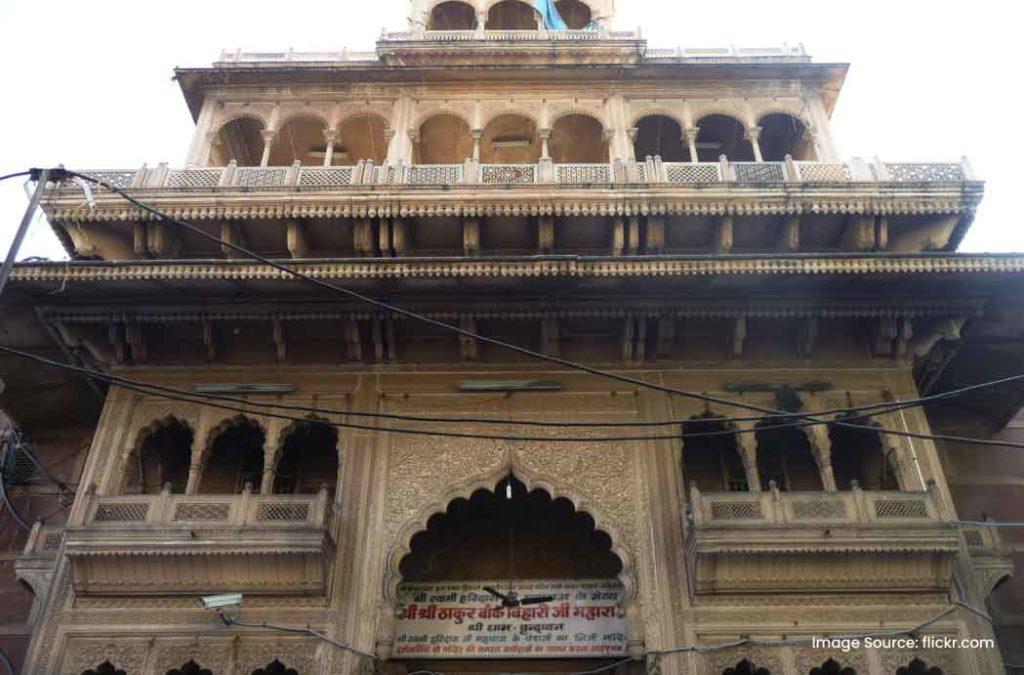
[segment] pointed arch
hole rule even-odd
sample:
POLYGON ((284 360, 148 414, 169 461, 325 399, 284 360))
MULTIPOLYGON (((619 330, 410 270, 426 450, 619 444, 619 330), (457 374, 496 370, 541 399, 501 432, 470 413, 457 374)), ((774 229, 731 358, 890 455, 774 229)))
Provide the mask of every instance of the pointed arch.
POLYGON ((252 671, 251 675, 299 675, 297 670, 287 666, 279 660, 275 658, 274 660, 261 668, 252 671))
POLYGON ((126 675, 126 671, 117 667, 108 660, 106 660, 94 668, 88 669, 82 672, 81 675, 126 675))
POLYGON ((700 434, 736 431, 736 426, 731 423, 722 422, 722 416, 709 412, 692 416, 683 426, 683 446, 681 462, 685 487, 694 482, 701 491, 712 492, 749 490, 738 439, 735 433, 711 436, 701 436, 700 434), (695 434, 688 439, 686 434, 695 434))
POLYGON ((188 473, 192 458, 195 432, 190 423, 174 415, 168 415, 153 420, 138 431, 122 468, 119 492, 130 494, 158 494, 166 483, 170 483, 172 493, 183 493, 188 479, 188 473))
POLYGON ((195 661, 191 659, 179 667, 171 669, 166 672, 166 675, 213 675, 211 670, 205 668, 195 661))
POLYGON ((337 483, 338 461, 338 430, 321 417, 310 414, 304 422, 294 421, 281 431, 274 457, 275 470, 272 492, 276 494, 315 494, 325 484, 329 494, 333 495, 337 483))
POLYGON ((199 483, 199 492, 207 494, 238 494, 248 482, 255 488, 259 488, 264 468, 264 448, 267 436, 265 427, 255 420, 245 415, 236 415, 221 422, 210 431, 204 450, 199 483))
POLYGON ((213 134, 213 141, 210 148, 209 164, 213 166, 226 166, 232 159, 240 166, 256 166, 260 164, 264 145, 263 133, 268 129, 268 121, 259 114, 247 111, 232 114, 222 119, 213 134))
POLYGON ((459 498, 467 500, 478 490, 493 490, 495 485, 508 475, 520 481, 528 491, 543 490, 554 499, 563 498, 569 501, 576 512, 588 514, 594 520, 594 528, 607 534, 611 541, 610 549, 618 558, 622 565, 618 577, 624 588, 624 597, 627 607, 635 601, 638 591, 635 575, 633 557, 623 545, 624 540, 616 527, 594 506, 571 490, 555 484, 551 481, 535 474, 521 464, 513 452, 509 451, 504 462, 498 462, 494 468, 451 487, 435 500, 422 506, 398 531, 386 554, 382 593, 386 602, 393 606, 397 601, 397 591, 402 579, 400 565, 402 559, 411 552, 413 536, 419 531, 427 529, 429 520, 436 515, 445 513, 452 502, 459 498))
POLYGON ((333 156, 335 165, 354 165, 363 160, 371 160, 376 164, 382 164, 387 157, 390 132, 390 125, 388 119, 378 112, 370 110, 360 110, 346 115, 337 123, 337 138, 333 156))

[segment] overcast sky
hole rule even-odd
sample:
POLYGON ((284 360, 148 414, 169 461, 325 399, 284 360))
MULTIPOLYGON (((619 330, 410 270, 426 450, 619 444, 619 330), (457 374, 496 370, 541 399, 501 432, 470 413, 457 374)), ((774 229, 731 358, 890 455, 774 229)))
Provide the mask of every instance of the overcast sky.
MULTIPOLYGON (((732 0, 725 2, 682 2, 678 0, 617 0, 617 28, 641 27, 651 46, 769 46, 804 43, 817 62, 850 62, 852 66, 833 118, 833 132, 843 157, 877 155, 892 161, 954 161, 967 154, 979 177, 987 181, 987 193, 963 251, 1024 251, 1024 233, 1019 210, 1011 205, 1024 155, 1024 127, 1019 120, 1023 36, 1018 3, 1001 0, 950 1, 946 0, 862 0, 842 3, 826 0, 732 0)), ((0 175, 31 166, 62 164, 83 169, 128 168, 165 161, 177 166, 183 164, 193 125, 177 84, 171 80, 173 66, 208 66, 223 48, 253 50, 371 49, 382 27, 404 29, 409 0, 261 1, 209 0, 71 2, 67 0, 0 0, 0 175)), ((27 200, 20 182, 0 183, 0 251, 6 251, 27 200)), ((62 258, 64 253, 46 224, 38 221, 20 255, 62 258)))

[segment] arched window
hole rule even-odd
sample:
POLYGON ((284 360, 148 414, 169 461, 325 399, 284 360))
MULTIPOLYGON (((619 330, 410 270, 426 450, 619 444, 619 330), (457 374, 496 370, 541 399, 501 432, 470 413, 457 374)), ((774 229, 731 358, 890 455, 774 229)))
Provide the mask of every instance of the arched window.
POLYGON ((193 660, 190 660, 178 668, 176 668, 166 671, 166 675, 212 675, 212 671, 208 669, 204 668, 193 660))
POLYGON ((850 667, 843 667, 835 659, 829 658, 819 666, 813 668, 809 671, 809 675, 857 675, 857 671, 850 667))
POLYGON ((190 464, 193 433, 187 425, 174 418, 168 418, 153 430, 147 433, 131 457, 127 473, 125 492, 136 494, 159 494, 164 485, 170 483, 171 493, 184 493, 187 484, 190 464))
POLYGON ((555 4, 555 8, 569 29, 574 30, 580 30, 588 28, 592 20, 592 14, 590 8, 584 3, 577 0, 557 0, 555 4))
POLYGON ((649 115, 640 119, 636 126, 637 131, 634 143, 634 153, 637 160, 641 161, 649 157, 660 156, 663 161, 670 162, 690 162, 690 155, 688 146, 683 138, 681 126, 673 118, 663 115, 649 115))
POLYGON ((414 164, 461 164, 473 155, 473 140, 468 123, 459 117, 452 115, 437 115, 428 119, 420 126, 418 142, 414 146, 414 164))
POLYGON ((747 138, 743 124, 737 119, 727 115, 717 114, 710 114, 697 121, 698 133, 696 141, 699 162, 711 162, 718 161, 720 156, 725 155, 730 161, 754 161, 753 148, 750 142, 747 138))
POLYGON ((743 659, 734 666, 724 669, 721 675, 771 675, 771 672, 765 668, 757 666, 746 659, 743 659))
POLYGON ((340 125, 338 136, 332 156, 332 165, 355 165, 361 160, 371 160, 378 165, 383 163, 388 154, 387 124, 383 118, 372 113, 348 118, 340 125))
MULTIPOLYGON (((891 452, 886 450, 880 432, 833 424, 828 426, 831 449, 831 460, 837 487, 841 490, 850 490, 855 479, 863 489, 874 490, 899 490, 898 476, 892 461, 891 452)), ((869 418, 859 417, 852 413, 840 415, 835 419, 859 425, 874 426, 869 418)))
POLYGON ((536 13, 532 6, 519 0, 502 0, 491 7, 488 13, 485 28, 489 30, 537 30, 538 22, 536 13))
POLYGON ((780 490, 822 490, 820 473, 807 435, 798 427, 789 427, 781 426, 797 421, 789 417, 773 417, 756 424, 757 460, 762 487, 768 490, 770 481, 774 481, 780 490))
POLYGON ((604 137, 604 130, 600 121, 588 115, 578 114, 570 114, 557 119, 552 126, 550 142, 550 153, 554 163, 605 163, 609 161, 608 144, 604 137))
POLYGON ((126 675, 126 671, 117 668, 108 660, 94 668, 83 671, 81 675, 126 675))
POLYGON ((226 166, 231 160, 235 160, 238 166, 258 166, 261 162, 264 144, 263 134, 264 124, 258 120, 248 117, 241 117, 228 122, 220 128, 211 147, 210 159, 209 164, 213 166, 226 166))
POLYGON ((291 118, 277 132, 268 162, 270 166, 288 166, 297 160, 304 166, 319 166, 323 164, 326 150, 326 140, 324 134, 327 124, 319 118, 305 115, 291 118))
POLYGON ((200 483, 199 492, 203 494, 236 494, 241 493, 246 483, 251 483, 256 490, 260 487, 264 465, 264 432, 259 426, 247 418, 242 417, 235 420, 215 438, 200 483))
POLYGON ((263 667, 255 670, 251 672, 251 675, 299 675, 297 670, 288 667, 277 659, 263 667))
POLYGON ((812 140, 806 132, 805 125, 798 119, 790 115, 781 113, 772 113, 761 118, 758 125, 761 129, 759 136, 759 144, 764 161, 783 161, 787 154, 792 156, 796 160, 811 160, 816 159, 812 140))
POLYGON ((488 122, 484 129, 481 141, 481 162, 485 164, 534 164, 539 161, 541 150, 536 125, 529 119, 520 115, 507 114, 497 116, 488 122))
POLYGON ((337 457, 337 433, 335 428, 321 422, 313 420, 296 424, 292 431, 286 435, 276 469, 273 492, 277 494, 315 494, 323 485, 327 486, 329 492, 333 494, 337 479, 338 462, 337 457))
POLYGON ((702 415, 692 417, 683 426, 683 441, 682 466, 685 485, 695 482, 700 490, 709 492, 724 491, 745 491, 749 489, 735 433, 709 436, 702 436, 698 434, 727 432, 732 428, 710 412, 702 415))
POLYGON ((927 663, 918 658, 915 658, 905 666, 897 669, 896 675, 943 675, 942 669, 935 667, 929 667, 927 663))
POLYGON ((449 0, 438 4, 432 9, 426 30, 472 30, 477 28, 476 12, 471 4, 454 0, 449 0))

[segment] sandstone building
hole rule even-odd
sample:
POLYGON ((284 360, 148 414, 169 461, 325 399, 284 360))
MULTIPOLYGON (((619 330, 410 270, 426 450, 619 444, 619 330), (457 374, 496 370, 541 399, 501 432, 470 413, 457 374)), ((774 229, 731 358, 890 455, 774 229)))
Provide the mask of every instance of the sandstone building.
POLYGON ((1021 496, 991 490, 993 475, 1016 470, 1011 450, 933 441, 932 432, 992 438, 1018 413, 1024 389, 1014 383, 933 404, 857 412, 869 404, 904 400, 1018 373, 1024 339, 1020 324, 1024 256, 956 253, 984 191, 968 164, 842 159, 828 126, 847 66, 813 61, 802 49, 659 49, 612 25, 614 0, 557 0, 566 28, 549 26, 532 6, 518 0, 412 0, 408 30, 382 34, 373 53, 224 53, 213 66, 175 72, 197 127, 184 166, 84 171, 216 239, 146 213, 110 190, 62 180, 48 188, 43 207, 72 261, 20 263, 3 298, 1 344, 166 389, 139 391, 3 353, 1 404, 20 431, 7 456, 28 442, 43 466, 5 473, 12 505, 33 530, 7 539, 7 651, 38 674, 502 673, 831 674, 999 674, 1021 643, 1012 533, 959 520, 1014 519, 1021 496), (876 635, 915 627, 918 641, 851 650, 811 645, 809 636, 876 635), (394 305, 381 307, 253 260, 237 247, 258 252, 310 277, 394 305), (227 626, 199 597, 241 592, 227 626), (980 639, 976 649, 941 649, 922 638, 980 639), (626 376, 619 381, 570 367, 568 361, 626 376), (473 335, 508 342, 550 358, 546 361, 473 335), (965 606, 994 612, 994 624, 965 606))

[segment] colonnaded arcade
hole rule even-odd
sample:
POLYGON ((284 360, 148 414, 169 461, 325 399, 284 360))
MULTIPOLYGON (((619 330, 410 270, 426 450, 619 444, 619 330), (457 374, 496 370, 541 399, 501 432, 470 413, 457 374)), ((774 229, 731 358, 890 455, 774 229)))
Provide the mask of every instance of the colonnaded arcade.
POLYGON ((1012 545, 977 512, 978 496, 952 489, 943 465, 965 474, 982 455, 917 436, 947 427, 997 434, 1024 402, 1019 384, 975 392, 941 408, 890 407, 868 417, 859 407, 917 397, 1014 372, 1021 360, 1024 256, 956 254, 984 190, 966 160, 932 163, 840 158, 828 126, 847 66, 813 62, 802 48, 659 49, 612 25, 614 0, 557 0, 567 30, 546 25, 532 6, 517 0, 412 0, 408 30, 382 34, 373 53, 225 52, 213 66, 175 71, 197 128, 184 166, 84 171, 212 237, 145 213, 111 190, 70 180, 49 185, 43 206, 71 261, 19 263, 2 302, 3 344, 164 388, 141 391, 3 354, 1 404, 10 418, 5 488, 32 532, 4 537, 21 551, 6 558, 7 648, 29 673, 69 675, 577 672, 755 675, 995 674, 1019 653, 1021 607, 992 599, 1014 586, 1012 545), (1000 645, 958 650, 903 644, 848 651, 812 646, 809 636, 866 635, 918 626, 913 636, 1000 639, 1000 645), (406 310, 370 304, 253 261, 244 250, 406 310), (505 348, 475 334, 628 377, 619 381, 505 348), (223 622, 199 597, 241 592, 223 622), (671 422, 661 426, 528 426, 521 423, 671 422), (30 448, 44 468, 15 461, 30 448))

